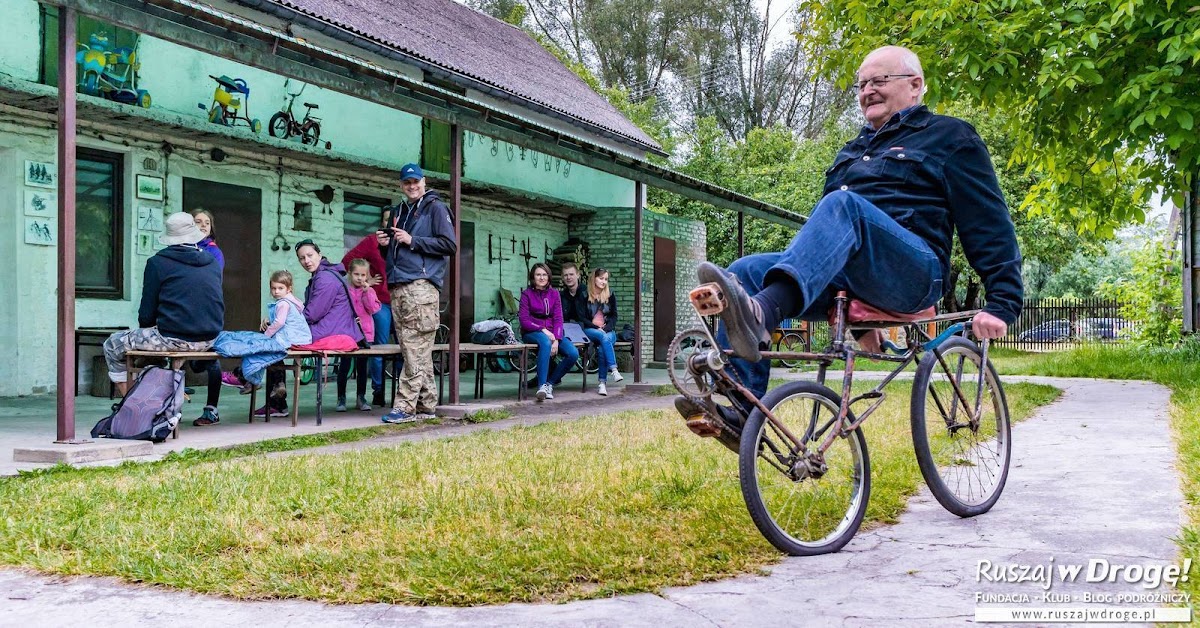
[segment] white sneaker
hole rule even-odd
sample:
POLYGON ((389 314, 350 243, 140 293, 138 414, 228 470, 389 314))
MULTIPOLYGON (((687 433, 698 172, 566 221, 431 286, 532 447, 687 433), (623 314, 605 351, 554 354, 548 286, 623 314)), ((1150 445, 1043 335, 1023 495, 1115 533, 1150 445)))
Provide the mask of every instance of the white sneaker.
POLYGON ((599 382, 597 390, 598 394, 602 396, 607 396, 606 382, 599 382))
POLYGON ((610 371, 609 376, 612 381, 617 382, 623 381, 624 377, 621 375, 616 367, 613 367, 610 371))
POLYGON ((547 385, 544 384, 538 388, 535 395, 536 402, 543 402, 547 397, 547 385))
POLYGON ((554 399, 553 392, 553 385, 547 383, 545 386, 545 399, 554 399))

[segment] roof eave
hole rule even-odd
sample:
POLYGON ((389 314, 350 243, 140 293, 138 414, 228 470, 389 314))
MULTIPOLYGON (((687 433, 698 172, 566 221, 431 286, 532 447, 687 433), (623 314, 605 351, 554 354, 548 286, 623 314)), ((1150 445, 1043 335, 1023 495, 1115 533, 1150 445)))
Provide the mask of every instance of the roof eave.
POLYGON ((437 78, 463 88, 475 90, 568 123, 637 150, 663 157, 669 156, 659 145, 642 141, 581 118, 560 111, 528 98, 483 81, 359 34, 338 25, 268 0, 231 0, 236 3, 303 26, 376 55, 415 66, 437 78))

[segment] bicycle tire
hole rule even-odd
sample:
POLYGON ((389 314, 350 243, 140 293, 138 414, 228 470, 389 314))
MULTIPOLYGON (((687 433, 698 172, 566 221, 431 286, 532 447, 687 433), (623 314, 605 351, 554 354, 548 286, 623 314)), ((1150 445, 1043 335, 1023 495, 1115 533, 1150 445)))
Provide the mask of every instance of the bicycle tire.
POLYGON ((315 376, 316 366, 316 362, 315 358, 302 358, 301 363, 299 381, 301 385, 306 385, 312 382, 315 376))
MULTIPOLYGON (((855 429, 843 438, 837 436, 823 458, 828 468, 824 473, 799 479, 784 472, 781 468, 795 469, 796 451, 761 410, 755 409, 748 418, 742 432, 739 450, 739 477, 743 496, 753 522, 766 539, 779 550, 792 556, 808 556, 836 552, 846 545, 861 526, 870 496, 870 464, 866 441, 861 429, 855 429)), ((761 401, 797 437, 803 439, 809 451, 816 449, 836 420, 841 401, 839 395, 828 388, 812 382, 789 382, 770 391, 761 401)), ((846 421, 854 421, 852 412, 846 421)))
POLYGON ((308 128, 301 131, 301 141, 303 144, 316 146, 319 141, 321 130, 319 124, 314 122, 308 128))
POLYGON ((270 135, 275 138, 286 139, 289 137, 290 117, 286 112, 277 112, 271 118, 268 124, 268 130, 270 135))
MULTIPOLYGON (((795 352, 805 350, 805 343, 804 338, 799 332, 786 332, 782 336, 776 346, 776 350, 782 352, 795 352)), ((797 359, 780 359, 782 365, 788 368, 798 368, 804 361, 797 359)))
POLYGON ((1006 398, 992 362, 987 363, 979 420, 973 427, 950 382, 952 378, 957 379, 966 399, 973 404, 978 388, 978 377, 982 355, 976 344, 960 336, 950 338, 922 357, 916 372, 911 400, 911 423, 915 454, 923 477, 937 501, 948 511, 960 517, 971 517, 989 511, 999 498, 1006 482, 1011 460, 1011 424, 1006 398), (948 372, 937 359, 939 354, 953 372, 948 372))
MULTIPOLYGON (((439 324, 439 326, 435 333, 434 344, 448 344, 449 340, 449 327, 443 324, 439 324)), ((433 362, 433 371, 435 375, 440 375, 443 369, 442 364, 442 360, 436 358, 433 362)))

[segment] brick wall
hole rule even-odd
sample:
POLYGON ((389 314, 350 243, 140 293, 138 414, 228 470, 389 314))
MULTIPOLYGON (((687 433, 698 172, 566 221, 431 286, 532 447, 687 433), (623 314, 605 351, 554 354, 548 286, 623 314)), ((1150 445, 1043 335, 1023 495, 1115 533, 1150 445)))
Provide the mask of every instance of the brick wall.
MULTIPOLYGON (((654 289, 653 258, 655 236, 676 241, 675 283, 676 332, 700 323, 686 296, 695 283, 695 267, 705 259, 706 229, 702 222, 645 211, 643 218, 642 301, 640 305, 642 320, 641 349, 644 363, 653 360, 654 289)), ((572 217, 569 223, 569 235, 588 242, 590 267, 603 267, 610 271, 610 286, 617 296, 622 322, 632 322, 632 304, 634 287, 634 210, 626 208, 603 209, 594 214, 572 217)))

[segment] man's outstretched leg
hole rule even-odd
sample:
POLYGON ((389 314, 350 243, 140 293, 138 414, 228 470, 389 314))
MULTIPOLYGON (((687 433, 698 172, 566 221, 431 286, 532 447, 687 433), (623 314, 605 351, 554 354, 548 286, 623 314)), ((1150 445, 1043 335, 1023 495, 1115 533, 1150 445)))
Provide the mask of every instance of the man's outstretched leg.
MULTIPOLYGON (((804 313, 816 306, 834 285, 880 308, 900 312, 915 312, 930 306, 941 296, 942 272, 940 261, 926 242, 860 196, 851 192, 836 191, 826 196, 818 203, 809 221, 796 235, 786 250, 776 255, 774 264, 760 275, 741 281, 746 272, 729 273, 710 263, 702 263, 696 272, 701 283, 716 283, 725 295, 726 307, 720 314, 732 350, 739 356, 753 362, 761 361, 761 353, 773 330, 781 320, 804 313), (752 285, 758 277, 761 285, 752 285)), ((756 262, 752 275, 763 270, 756 262)))

